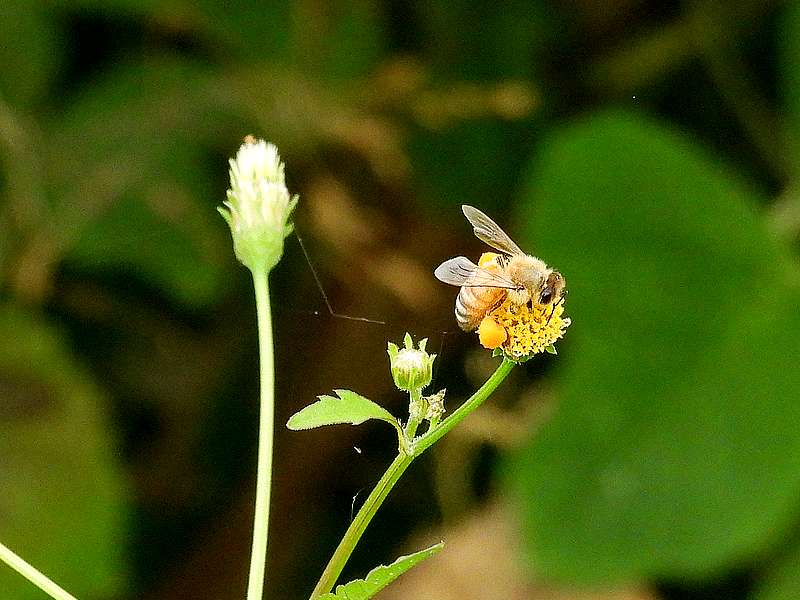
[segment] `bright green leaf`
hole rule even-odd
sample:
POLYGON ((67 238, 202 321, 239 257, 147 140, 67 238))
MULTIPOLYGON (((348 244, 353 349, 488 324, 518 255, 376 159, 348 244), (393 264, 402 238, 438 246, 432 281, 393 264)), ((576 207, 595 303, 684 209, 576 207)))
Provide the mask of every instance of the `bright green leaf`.
POLYGON ((352 581, 344 585, 337 586, 335 593, 328 593, 320 596, 320 600, 366 600, 372 597, 401 575, 419 563, 442 550, 445 543, 441 542, 429 548, 409 555, 400 557, 390 565, 377 567, 368 573, 367 578, 352 581))
POLYGON ((394 416, 374 402, 349 390, 334 390, 338 397, 324 395, 320 396, 318 401, 306 407, 292 416, 287 423, 288 428, 294 430, 300 430, 335 424, 347 424, 358 425, 369 419, 377 419, 385 421, 396 426, 397 422, 394 416))
MULTIPOLYGON (((0 354, 0 515, 2 542, 78 598, 115 597, 127 589, 125 579, 126 568, 125 545, 127 492, 119 459, 119 451, 105 410, 106 402, 87 372, 74 363, 58 334, 31 315, 16 309, 3 306, 0 310, 0 339, 4 340, 0 354)), ((41 600, 43 593, 4 564, 0 564, 0 587, 2 597, 18 600, 41 600)))
POLYGON ((800 296, 790 285, 791 258, 763 224, 756 210, 760 198, 683 134, 646 119, 623 113, 605 113, 557 131, 540 150, 532 172, 518 241, 564 273, 570 291, 565 308, 574 323, 558 350, 559 411, 508 467, 524 512, 524 529, 536 567, 551 577, 591 583, 664 577, 703 577, 757 555, 791 524, 800 490, 800 371, 795 364, 800 352, 800 296))

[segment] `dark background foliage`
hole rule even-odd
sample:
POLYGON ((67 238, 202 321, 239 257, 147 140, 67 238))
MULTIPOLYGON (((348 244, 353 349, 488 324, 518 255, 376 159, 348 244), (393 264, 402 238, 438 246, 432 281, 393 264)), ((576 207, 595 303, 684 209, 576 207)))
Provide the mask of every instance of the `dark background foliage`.
MULTIPOLYGON (((247 133, 276 142, 286 162, 289 187, 301 197, 295 219, 299 239, 288 237, 284 258, 272 275, 278 394, 274 493, 267 589, 270 598, 305 598, 359 502, 391 459, 396 440, 379 424, 291 433, 282 426, 291 414, 333 388, 353 388, 401 416, 404 406, 389 377, 385 343, 409 331, 439 353, 434 386, 447 388, 450 409, 492 372, 493 360, 452 321, 454 290, 436 282, 431 271, 445 257, 482 252, 458 209, 463 202, 481 207, 526 247, 566 274, 572 325, 555 358, 548 355, 517 369, 491 402, 408 472, 379 514, 345 572, 349 578, 444 537, 448 548, 381 596, 440 598, 746 598, 771 600, 800 598, 797 528, 800 511, 800 322, 797 253, 800 211, 797 189, 800 118, 800 5, 786 1, 588 2, 324 2, 5 0, 0 11, 0 404, 0 539, 82 599, 242 598, 244 594, 252 513, 258 386, 254 305, 247 271, 235 262, 226 225, 216 212, 227 186, 227 161, 247 133)), ((38 591, 0 564, 0 597, 41 598, 38 591)))

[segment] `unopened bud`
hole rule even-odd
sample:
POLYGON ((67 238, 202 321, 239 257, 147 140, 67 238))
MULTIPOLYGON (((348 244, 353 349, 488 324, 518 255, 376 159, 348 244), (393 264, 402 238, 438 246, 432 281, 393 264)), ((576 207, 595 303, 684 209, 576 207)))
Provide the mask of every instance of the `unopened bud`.
POLYGON ((415 350, 410 334, 406 333, 404 340, 404 347, 399 349, 397 345, 390 342, 388 346, 392 376, 397 387, 402 390, 410 392, 420 390, 429 385, 432 379, 432 367, 436 355, 426 353, 425 348, 428 339, 422 339, 415 350))
POLYGON ((293 230, 288 220, 297 202, 297 196, 291 197, 285 184, 284 167, 275 145, 248 136, 240 148, 235 159, 229 160, 231 186, 227 193, 227 199, 218 210, 228 223, 231 229, 236 256, 243 264, 252 270, 259 268, 272 269, 282 257, 284 238, 293 230))

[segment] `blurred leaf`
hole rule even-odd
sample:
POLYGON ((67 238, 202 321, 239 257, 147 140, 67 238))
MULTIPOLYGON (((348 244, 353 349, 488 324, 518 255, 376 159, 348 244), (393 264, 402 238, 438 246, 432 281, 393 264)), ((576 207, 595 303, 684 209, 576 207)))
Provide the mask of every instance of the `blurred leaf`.
POLYGON ((180 13, 180 2, 163 2, 163 0, 47 0, 47 4, 50 6, 75 12, 80 11, 92 11, 98 14, 129 16, 137 16, 141 17, 148 16, 152 17, 159 13, 165 14, 170 12, 176 15, 180 13))
POLYGON ((4 0, 0 16, 0 93, 0 99, 18 107, 31 108, 33 104, 42 99, 53 76, 59 68, 64 55, 59 50, 60 37, 53 14, 41 3, 24 0, 4 0))
POLYGON ((290 3, 273 1, 256 4, 246 0, 223 2, 204 0, 200 4, 204 25, 219 43, 229 46, 232 51, 247 62, 264 66, 268 71, 280 67, 293 69, 307 77, 331 81, 347 81, 353 78, 366 76, 382 58, 385 50, 384 26, 378 3, 371 0, 350 0, 325 6, 325 10, 311 2, 290 3))
MULTIPOLYGON (((320 61, 319 72, 323 78, 343 82, 368 75, 382 58, 385 50, 385 37, 384 26, 378 3, 371 0, 350 0, 329 5, 330 14, 326 20, 326 31, 321 36, 308 36, 306 22, 296 31, 295 40, 297 44, 310 41, 313 45, 313 63, 320 61)), ((301 68, 305 65, 299 64, 301 68)))
POLYGON ((379 419, 396 426, 398 421, 386 410, 372 401, 349 390, 335 390, 337 397, 324 395, 320 396, 318 401, 306 407, 292 416, 287 423, 288 428, 294 430, 308 429, 327 425, 348 423, 354 425, 358 425, 370 419, 379 419))
POLYGON ((217 265, 206 263, 200 248, 202 241, 192 237, 192 232, 172 221, 143 202, 129 199, 123 199, 114 204, 110 210, 85 228, 77 243, 67 257, 69 261, 82 268, 100 272, 116 270, 132 273, 161 290, 186 306, 202 306, 213 300, 220 287, 220 273, 217 265))
MULTIPOLYGON (((0 485, 0 528, 3 542, 70 592, 79 597, 112 597, 124 589, 125 559, 123 555, 126 514, 126 491, 117 460, 118 453, 109 433, 109 425, 103 412, 104 401, 85 372, 76 366, 56 333, 21 310, 2 306, 0 310, 0 337, 6 342, 0 352, 0 485)), ((0 589, 4 598, 40 600, 43 593, 4 565, 0 565, 0 589)))
POLYGON ((340 585, 336 587, 335 593, 328 593, 320 596, 320 600, 366 600, 372 597, 404 573, 426 559, 442 550, 445 543, 441 542, 429 548, 406 556, 400 557, 390 565, 377 567, 370 572, 365 579, 352 581, 344 585, 340 585))
POLYGON ((544 3, 535 3, 519 0, 503 3, 501 11, 495 4, 464 1, 430 0, 413 4, 427 38, 426 55, 440 72, 457 79, 478 80, 494 80, 507 77, 529 78, 536 61, 546 49, 552 51, 553 43, 563 36, 563 29, 558 21, 558 15, 544 3), (469 35, 464 35, 464 26, 470 23, 469 35))
POLYGON ((292 4, 275 0, 269 0, 257 3, 246 0, 230 0, 222 3, 217 0, 201 0, 194 5, 199 11, 203 27, 210 31, 217 44, 223 47, 227 46, 240 58, 246 58, 253 62, 277 63, 286 63, 290 50, 290 36, 292 20, 292 4))
POLYGON ((409 141, 408 149, 416 176, 417 185, 423 189, 427 205, 452 207, 457 210, 463 203, 479 206, 487 210, 505 204, 516 185, 520 167, 519 158, 525 152, 516 150, 522 137, 525 137, 525 148, 530 146, 530 132, 518 125, 490 119, 463 121, 442 131, 417 131, 409 141))
POLYGON ((800 4, 793 2, 787 2, 782 7, 782 13, 777 35, 778 49, 778 59, 780 91, 788 116, 795 142, 795 152, 800 152, 800 123, 800 72, 797 67, 800 56, 800 4))
POLYGON ((644 118, 611 112, 588 119, 553 134, 530 173, 526 201, 539 203, 534 217, 526 204, 520 241, 535 240, 530 248, 563 271, 570 291, 565 309, 574 322, 560 349, 560 408, 552 420, 508 467, 524 511, 525 531, 536 567, 551 577, 594 583, 658 577, 700 577, 755 555, 789 524, 800 493, 800 371, 795 364, 800 351, 800 295, 787 282, 791 264, 787 252, 770 236, 754 209, 758 198, 716 161, 679 134, 644 118))
POLYGON ((130 268, 180 302, 193 307, 211 301, 219 291, 222 267, 233 254, 227 229, 214 208, 224 197, 224 189, 217 189, 225 168, 222 163, 217 169, 203 168, 202 158, 208 153, 208 143, 232 127, 233 118, 216 96, 214 75, 199 66, 182 60, 165 58, 128 63, 88 88, 84 94, 75 100, 61 120, 54 124, 49 149, 50 182, 57 207, 56 235, 72 231, 68 258, 87 268, 130 268))
POLYGON ((797 600, 800 596, 800 547, 795 547, 790 554, 784 557, 766 573, 765 578, 760 582, 751 596, 753 600, 797 600))

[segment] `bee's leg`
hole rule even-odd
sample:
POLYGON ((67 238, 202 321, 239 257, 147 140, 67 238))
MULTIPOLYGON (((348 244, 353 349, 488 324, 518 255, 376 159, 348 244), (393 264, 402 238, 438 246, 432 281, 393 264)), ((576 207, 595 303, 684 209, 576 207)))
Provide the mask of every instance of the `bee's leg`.
POLYGON ((554 302, 553 305, 551 312, 551 314, 548 318, 546 325, 550 325, 549 324, 551 320, 554 315, 555 309, 557 305, 558 304, 554 302))

